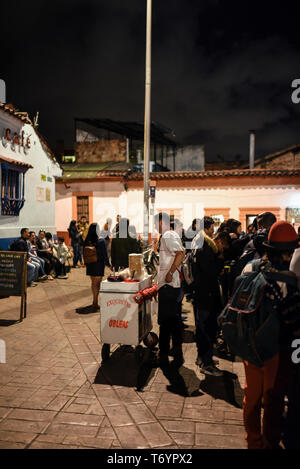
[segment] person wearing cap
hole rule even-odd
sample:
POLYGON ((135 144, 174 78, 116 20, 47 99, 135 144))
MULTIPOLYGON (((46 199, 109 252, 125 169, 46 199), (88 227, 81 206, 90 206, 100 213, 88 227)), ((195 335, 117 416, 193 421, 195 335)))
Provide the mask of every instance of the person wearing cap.
POLYGON ((268 239, 264 244, 267 254, 259 261, 252 261, 244 268, 243 273, 254 271, 255 263, 259 262, 259 270, 269 272, 280 272, 280 281, 274 279, 281 291, 280 300, 274 299, 274 306, 278 306, 280 327, 278 351, 274 356, 265 362, 262 369, 244 360, 246 382, 245 387, 243 413, 248 449, 278 449, 281 438, 281 424, 284 407, 284 398, 292 381, 292 373, 291 346, 294 335, 300 328, 300 293, 298 289, 296 276, 289 270, 290 262, 294 251, 297 246, 297 234, 291 224, 285 221, 278 221, 272 225, 268 235, 268 239), (262 404, 264 409, 263 427, 261 430, 261 414, 262 404))

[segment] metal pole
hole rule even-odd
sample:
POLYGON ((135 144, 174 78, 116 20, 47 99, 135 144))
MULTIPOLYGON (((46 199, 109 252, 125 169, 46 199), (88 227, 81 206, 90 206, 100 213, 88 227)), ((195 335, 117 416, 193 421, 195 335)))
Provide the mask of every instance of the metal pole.
POLYGON ((147 19, 146 42, 146 68, 145 91, 145 110, 144 133, 144 239, 148 241, 149 227, 149 177, 150 151, 151 129, 151 36, 152 14, 152 0, 147 0, 147 19))
POLYGON ((126 163, 129 163, 130 161, 130 157, 129 152, 130 154, 129 138, 126 138, 126 163))
POLYGON ((250 140, 249 157, 249 167, 250 169, 254 169, 255 151, 255 132, 254 130, 250 130, 250 140))

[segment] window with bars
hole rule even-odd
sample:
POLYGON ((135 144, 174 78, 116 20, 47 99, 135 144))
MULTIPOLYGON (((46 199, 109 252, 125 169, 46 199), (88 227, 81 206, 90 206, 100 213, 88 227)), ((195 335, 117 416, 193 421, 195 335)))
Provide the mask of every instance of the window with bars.
POLYGON ((18 216, 23 206, 25 201, 24 196, 24 172, 17 167, 15 167, 10 164, 3 163, 1 166, 1 215, 6 216, 18 216))
POLYGON ((81 217, 84 216, 89 220, 89 197, 87 196, 77 196, 77 220, 80 220, 81 217))

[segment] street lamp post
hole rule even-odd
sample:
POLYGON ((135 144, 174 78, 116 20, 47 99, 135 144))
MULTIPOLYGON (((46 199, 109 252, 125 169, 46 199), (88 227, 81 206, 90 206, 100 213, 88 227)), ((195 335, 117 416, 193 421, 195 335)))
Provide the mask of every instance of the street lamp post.
POLYGON ((145 109, 144 132, 144 238, 145 240, 149 238, 149 178, 150 152, 151 130, 151 44, 152 10, 152 0, 147 0, 147 17, 146 40, 146 66, 145 89, 145 109))

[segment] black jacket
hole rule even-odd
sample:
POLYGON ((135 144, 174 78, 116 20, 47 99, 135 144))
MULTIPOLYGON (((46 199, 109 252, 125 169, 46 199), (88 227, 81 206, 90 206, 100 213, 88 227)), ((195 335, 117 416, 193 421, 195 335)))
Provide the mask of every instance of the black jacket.
POLYGON ((81 236, 76 226, 72 226, 71 228, 68 228, 69 236, 71 239, 71 244, 72 246, 77 245, 81 243, 81 236))
POLYGON ((203 247, 197 250, 196 257, 196 263, 194 271, 195 279, 194 300, 200 309, 206 309, 204 310, 219 312, 221 308, 221 297, 218 277, 224 266, 223 261, 219 258, 216 246, 212 239, 205 235, 203 247))
POLYGON ((27 260, 28 258, 29 246, 26 239, 22 237, 19 238, 13 242, 9 250, 21 252, 26 252, 27 254, 27 260))

